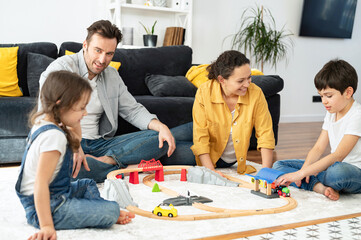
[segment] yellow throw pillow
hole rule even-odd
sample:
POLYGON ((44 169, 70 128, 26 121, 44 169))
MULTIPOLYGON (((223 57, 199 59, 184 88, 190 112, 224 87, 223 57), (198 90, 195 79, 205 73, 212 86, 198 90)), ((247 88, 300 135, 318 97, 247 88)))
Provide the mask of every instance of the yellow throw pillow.
POLYGON ((18 85, 17 66, 17 59, 18 59, 17 55, 19 47, 11 47, 7 48, 0 48, 0 97, 16 97, 23 96, 23 95, 18 85))
POLYGON ((209 64, 204 64, 202 65, 192 66, 188 71, 186 74, 186 78, 195 86, 198 88, 201 84, 209 80, 208 77, 208 73, 207 68, 209 64))
MULTIPOLYGON (((119 70, 119 69, 121 65, 121 63, 119 62, 111 61, 109 65, 109 66, 113 67, 117 70, 119 70)), ((67 50, 65 50, 65 55, 71 55, 75 53, 67 50)))
POLYGON ((259 71, 261 70, 255 69, 251 69, 251 75, 253 76, 260 75, 264 75, 263 72, 259 71))

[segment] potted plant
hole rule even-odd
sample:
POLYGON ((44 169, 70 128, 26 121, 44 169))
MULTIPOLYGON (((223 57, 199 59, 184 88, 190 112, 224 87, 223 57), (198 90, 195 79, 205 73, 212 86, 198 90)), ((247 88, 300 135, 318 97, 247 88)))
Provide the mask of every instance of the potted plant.
POLYGON ((154 29, 157 22, 157 19, 152 26, 151 29, 146 27, 142 22, 139 22, 143 27, 145 29, 146 33, 143 37, 144 46, 146 46, 155 47, 157 43, 157 35, 154 35, 154 29))
POLYGON ((271 13, 268 9, 258 7, 247 9, 242 13, 242 20, 241 25, 237 33, 233 36, 232 43, 232 49, 236 49, 240 51, 243 47, 245 54, 249 56, 250 59, 254 58, 252 62, 259 66, 260 63, 262 73, 264 63, 269 63, 271 66, 276 68, 277 62, 285 58, 288 52, 293 46, 293 42, 290 36, 294 35, 289 31, 284 29, 284 27, 280 30, 276 30, 276 26, 275 21, 271 13), (268 17, 269 23, 264 23, 264 15, 268 17), (251 11, 250 16, 245 14, 251 11))

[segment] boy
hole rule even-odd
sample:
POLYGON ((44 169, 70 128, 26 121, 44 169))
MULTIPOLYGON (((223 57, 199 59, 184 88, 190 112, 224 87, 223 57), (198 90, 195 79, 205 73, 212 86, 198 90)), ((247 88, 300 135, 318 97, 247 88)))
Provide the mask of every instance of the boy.
POLYGON ((314 81, 316 87, 322 99, 322 102, 327 111, 319 138, 308 154, 306 160, 285 160, 276 162, 273 168, 287 173, 277 179, 277 185, 288 185, 292 183, 293 186, 323 194, 331 200, 339 200, 339 192, 350 193, 361 193, 361 105, 354 100, 353 95, 357 88, 357 74, 354 68, 348 63, 342 60, 332 60, 326 64, 316 75, 314 81), (329 143, 331 147, 331 153, 324 157, 320 158, 329 143))

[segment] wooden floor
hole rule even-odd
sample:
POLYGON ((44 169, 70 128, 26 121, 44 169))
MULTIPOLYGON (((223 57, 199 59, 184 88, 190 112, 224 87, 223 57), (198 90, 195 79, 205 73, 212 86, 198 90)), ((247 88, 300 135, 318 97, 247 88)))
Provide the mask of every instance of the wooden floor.
MULTIPOLYGON (((288 159, 305 159, 309 151, 313 146, 317 140, 322 128, 322 122, 308 122, 306 123, 280 123, 279 126, 278 138, 278 142, 275 149, 273 157, 274 161, 288 159)), ((261 156, 259 151, 253 150, 248 153, 247 159, 261 164, 261 156)), ((330 153, 330 148, 325 150, 325 154, 330 153)))

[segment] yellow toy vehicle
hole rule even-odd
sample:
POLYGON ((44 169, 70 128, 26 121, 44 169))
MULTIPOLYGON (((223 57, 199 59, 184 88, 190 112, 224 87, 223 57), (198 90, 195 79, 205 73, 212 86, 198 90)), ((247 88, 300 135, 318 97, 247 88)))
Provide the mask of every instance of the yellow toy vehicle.
POLYGON ((177 211, 172 204, 166 205, 162 204, 160 204, 151 212, 156 215, 161 216, 176 217, 177 215, 177 211), (164 207, 166 208, 161 208, 164 207))

